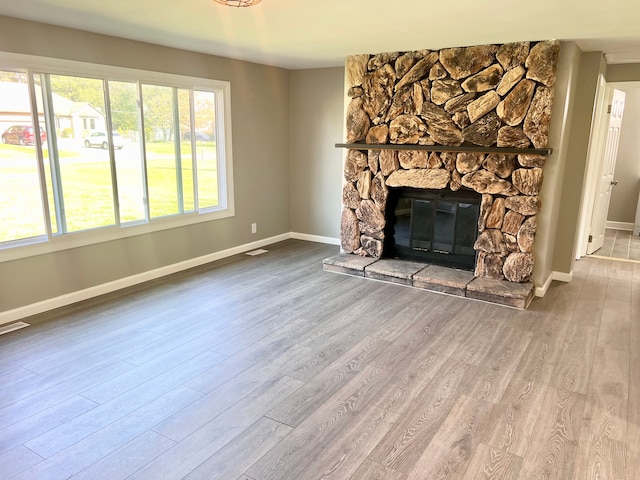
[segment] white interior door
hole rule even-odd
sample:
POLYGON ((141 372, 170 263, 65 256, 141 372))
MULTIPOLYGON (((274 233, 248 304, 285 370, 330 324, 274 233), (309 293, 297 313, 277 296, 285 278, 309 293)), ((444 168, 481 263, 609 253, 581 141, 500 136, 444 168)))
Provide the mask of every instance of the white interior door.
POLYGON ((595 200, 591 224, 589 242, 587 250, 587 254, 592 254, 603 246, 607 215, 610 201, 612 187, 617 183, 614 178, 616 159, 625 101, 625 93, 618 90, 613 90, 607 133, 603 156, 602 168, 595 200))

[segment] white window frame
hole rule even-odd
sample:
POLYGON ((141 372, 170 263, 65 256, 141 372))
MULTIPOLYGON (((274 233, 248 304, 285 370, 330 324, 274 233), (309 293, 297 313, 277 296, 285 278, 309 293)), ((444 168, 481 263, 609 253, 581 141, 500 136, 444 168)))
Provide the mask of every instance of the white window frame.
POLYGON ((216 96, 216 119, 223 119, 223 122, 216 121, 216 153, 219 159, 218 170, 219 185, 218 198, 219 206, 198 212, 189 212, 157 218, 149 218, 148 222, 109 226, 58 235, 48 235, 5 242, 0 245, 0 263, 7 261, 130 237, 183 226, 216 220, 235 216, 232 149, 231 94, 230 82, 210 79, 80 62, 44 57, 0 52, 0 70, 27 70, 30 77, 36 73, 89 77, 117 81, 146 83, 174 87, 219 92, 216 96))

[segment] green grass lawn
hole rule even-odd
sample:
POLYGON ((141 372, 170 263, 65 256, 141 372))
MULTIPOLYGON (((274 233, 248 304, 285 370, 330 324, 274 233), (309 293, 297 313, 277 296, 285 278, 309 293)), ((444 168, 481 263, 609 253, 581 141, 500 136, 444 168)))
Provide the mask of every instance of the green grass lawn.
MULTIPOLYGON (((67 228, 70 232, 111 225, 115 223, 111 175, 107 151, 96 149, 60 150, 60 164, 67 228)), ((36 164, 35 147, 0 144, 0 241, 27 238, 44 234, 44 226, 36 164)), ((155 218, 179 213, 174 146, 170 143, 150 143, 146 146, 150 214, 155 218)), ((144 200, 140 156, 134 145, 127 145, 124 150, 116 151, 116 168, 118 181, 121 223, 144 219, 144 200)), ((209 143, 198 147, 197 168, 200 207, 214 206, 218 203, 217 180, 217 168, 215 158, 215 143, 209 143)), ((184 211, 193 210, 193 173, 191 161, 184 163, 182 167, 184 202, 184 211)), ((57 229, 54 212, 53 191, 51 187, 51 177, 47 161, 45 165, 47 189, 54 233, 57 229)), ((190 158, 190 144, 185 143, 182 147, 182 157, 190 158)))

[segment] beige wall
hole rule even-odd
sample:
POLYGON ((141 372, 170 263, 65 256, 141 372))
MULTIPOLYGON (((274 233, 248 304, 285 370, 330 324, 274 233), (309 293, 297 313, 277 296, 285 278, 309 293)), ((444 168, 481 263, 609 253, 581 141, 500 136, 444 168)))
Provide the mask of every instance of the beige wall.
POLYGON ((606 78, 608 82, 617 82, 636 81, 640 80, 640 64, 637 63, 633 64, 617 64, 607 65, 606 70, 606 78))
POLYGON ((640 88, 623 89, 626 94, 624 115, 620 133, 619 144, 614 177, 618 182, 617 186, 613 187, 607 220, 634 224, 640 184, 640 135, 638 135, 638 126, 640 126, 640 88))
POLYGON ((342 179, 342 159, 344 152, 333 145, 342 142, 344 115, 343 87, 344 81, 344 67, 335 68, 300 70, 291 72, 291 189, 291 219, 292 231, 302 233, 338 239, 340 234, 341 197, 342 179))
POLYGON ((173 49, 0 16, 0 51, 35 55, 230 81, 233 130, 235 217, 209 222, 28 258, 0 263, 0 312, 8 310, 200 256, 291 231, 290 216, 290 131, 290 75, 287 70, 173 49), (258 235, 251 235, 250 224, 258 223, 258 235))
POLYGON ((561 193, 560 201, 557 205, 558 210, 558 219, 554 245, 552 270, 565 274, 572 273, 577 239, 577 234, 581 195, 583 188, 592 119, 595 106, 595 99, 599 75, 605 72, 606 65, 602 52, 589 52, 580 54, 580 60, 577 81, 575 85, 575 97, 571 121, 568 125, 569 145, 567 150, 565 172, 561 177, 563 181, 557 186, 561 193))
POLYGON ((550 129, 549 145, 553 149, 553 153, 548 158, 543 171, 544 179, 540 195, 542 207, 538 217, 538 228, 535 241, 535 268, 532 280, 539 287, 545 284, 554 269, 553 260, 560 210, 557 206, 560 204, 569 148, 569 127, 572 121, 581 52, 574 42, 565 42, 561 44, 556 83, 554 87, 554 101, 550 129))

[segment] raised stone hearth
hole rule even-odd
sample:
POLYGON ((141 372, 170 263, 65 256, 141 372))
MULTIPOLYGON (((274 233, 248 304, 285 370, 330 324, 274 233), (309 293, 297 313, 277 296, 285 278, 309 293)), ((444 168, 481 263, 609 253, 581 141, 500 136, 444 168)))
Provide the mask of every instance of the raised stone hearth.
POLYGON ((534 296, 534 286, 531 282, 523 283, 517 283, 501 280, 494 280, 475 277, 471 272, 420 263, 394 259, 378 259, 350 254, 342 254, 325 259, 323 263, 324 270, 332 272, 356 276, 408 286, 431 291, 450 294, 522 309, 526 309, 534 296))
MULTIPOLYGON (((475 277, 509 283, 527 285, 534 268, 534 240, 541 203, 540 194, 546 157, 539 150, 548 147, 549 126, 559 47, 556 40, 442 49, 349 56, 346 63, 347 93, 351 98, 346 119, 348 151, 345 159, 341 243, 343 251, 376 260, 381 258, 384 249, 387 201, 390 189, 401 187, 438 190, 472 190, 482 195, 476 250, 475 277), (471 151, 442 151, 458 148, 471 151), (508 149, 526 149, 515 153, 508 149)), ((362 267, 362 272, 418 286, 434 286, 450 294, 463 289, 458 285, 444 285, 432 279, 437 269, 422 272, 418 277, 396 276, 393 269, 378 274, 379 264, 371 263, 362 267)), ((476 295, 480 281, 470 289, 464 284, 465 296, 476 295)))

